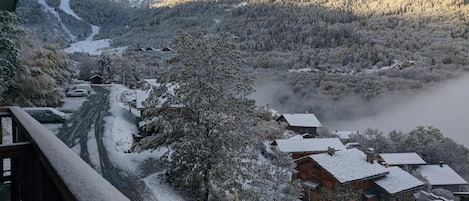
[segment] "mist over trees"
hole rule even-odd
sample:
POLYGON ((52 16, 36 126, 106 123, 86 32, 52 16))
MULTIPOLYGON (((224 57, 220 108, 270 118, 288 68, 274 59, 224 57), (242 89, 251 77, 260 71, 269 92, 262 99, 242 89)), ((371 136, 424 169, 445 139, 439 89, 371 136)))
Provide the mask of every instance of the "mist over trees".
MULTIPOLYGON (((464 1, 379 1, 375 0, 353 1, 334 0, 330 1, 313 0, 309 1, 295 1, 291 0, 275 1, 254 0, 248 1, 187 1, 162 1, 150 9, 125 10, 122 15, 129 15, 120 22, 112 22, 116 27, 109 29, 104 27, 102 31, 104 35, 112 36, 113 46, 129 46, 129 50, 151 47, 159 48, 170 45, 173 38, 179 30, 194 34, 199 27, 208 35, 228 34, 235 37, 240 49, 240 55, 246 60, 242 68, 252 68, 268 81, 274 80, 282 85, 288 86, 285 94, 280 93, 272 98, 272 107, 284 112, 314 112, 322 119, 353 118, 361 108, 355 110, 357 102, 366 102, 387 97, 411 94, 431 86, 435 83, 458 76, 459 72, 468 71, 467 65, 468 44, 465 23, 468 19, 469 7, 464 1)), ((147 65, 151 59, 142 58, 136 65, 147 65)), ((256 83, 263 85, 262 79, 256 83)))

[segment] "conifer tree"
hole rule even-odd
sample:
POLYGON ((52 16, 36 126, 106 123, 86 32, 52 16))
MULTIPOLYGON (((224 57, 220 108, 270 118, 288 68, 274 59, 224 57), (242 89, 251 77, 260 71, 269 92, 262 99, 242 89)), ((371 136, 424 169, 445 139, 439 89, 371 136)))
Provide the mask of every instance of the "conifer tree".
MULTIPOLYGON (((168 180, 175 184, 188 190, 199 200, 223 200, 256 196, 261 200, 272 200, 273 196, 282 197, 296 197, 297 191, 284 191, 290 187, 290 177, 285 181, 283 176, 281 181, 269 183, 265 181, 271 176, 273 163, 266 162, 261 165, 257 147, 265 140, 266 136, 275 132, 270 125, 261 118, 253 101, 246 97, 253 91, 254 75, 241 66, 242 61, 231 38, 225 35, 213 37, 205 36, 200 31, 194 36, 185 34, 175 39, 174 46, 177 51, 168 72, 163 75, 164 83, 160 85, 171 90, 157 90, 148 103, 151 109, 159 108, 160 112, 157 116, 160 129, 142 141, 141 148, 155 148, 161 145, 167 146, 170 150, 166 156, 167 172, 168 180), (162 94, 166 94, 162 105, 162 94)), ((290 175, 293 170, 290 163, 275 171, 290 175)))

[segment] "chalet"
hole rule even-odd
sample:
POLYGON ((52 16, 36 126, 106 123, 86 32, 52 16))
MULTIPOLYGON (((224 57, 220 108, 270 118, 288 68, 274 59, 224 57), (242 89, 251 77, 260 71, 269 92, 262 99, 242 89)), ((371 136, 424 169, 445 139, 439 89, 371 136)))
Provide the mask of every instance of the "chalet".
POLYGON ((346 148, 338 138, 309 138, 307 139, 303 138, 299 138, 296 136, 289 139, 278 139, 272 144, 277 146, 278 150, 285 153, 290 153, 293 159, 296 159, 307 155, 314 154, 323 153, 327 152, 331 148, 335 150, 345 150, 346 148))
POLYGON ((321 200, 386 200, 411 200, 413 192, 423 187, 423 183, 404 171, 393 168, 386 168, 375 162, 368 157, 361 151, 357 149, 348 149, 340 151, 330 151, 326 153, 306 156, 295 160, 298 168, 298 178, 302 181, 304 190, 304 200, 312 201, 321 200))
POLYGON ((432 188, 442 188, 452 192, 458 192, 463 191, 463 187, 468 185, 468 182, 455 172, 452 168, 445 164, 440 163, 436 165, 423 165, 418 168, 417 171, 428 183, 432 188))
POLYGON ((379 161, 382 165, 389 166, 397 166, 408 172, 414 171, 415 170, 421 165, 425 165, 427 164, 417 153, 413 152, 408 152, 410 153, 382 153, 378 155, 378 163, 379 161))
POLYGON ((90 77, 90 82, 93 84, 103 84, 104 82, 104 78, 100 75, 96 74, 90 77))
POLYGON ((358 134, 358 131, 337 131, 337 130, 332 133, 332 134, 337 136, 341 140, 345 143, 350 142, 351 138, 352 135, 357 134, 358 134))
POLYGON ((305 133, 311 134, 314 136, 318 135, 316 131, 318 127, 322 127, 322 125, 319 120, 318 120, 314 114, 283 114, 276 120, 279 122, 284 122, 288 125, 286 129, 294 131, 300 134, 307 134, 305 133))
POLYGON ((419 180, 407 172, 398 167, 390 167, 385 169, 389 170, 389 174, 384 177, 379 179, 374 182, 380 190, 380 196, 381 200, 414 200, 413 193, 420 190, 424 187, 424 183, 419 180))

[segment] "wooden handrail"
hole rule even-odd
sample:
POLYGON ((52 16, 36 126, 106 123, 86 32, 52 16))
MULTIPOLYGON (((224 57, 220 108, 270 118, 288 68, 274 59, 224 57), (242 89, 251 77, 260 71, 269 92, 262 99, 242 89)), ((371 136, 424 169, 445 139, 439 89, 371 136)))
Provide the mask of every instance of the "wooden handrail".
POLYGON ((30 142, 21 142, 19 143, 5 144, 1 144, 0 147, 0 158, 6 158, 21 157, 32 153, 33 151, 32 146, 30 142))
MULTIPOLYGON (((22 159, 17 161, 12 159, 12 176, 13 180, 26 177, 28 175, 39 175, 42 179, 46 172, 47 180, 51 181, 59 194, 54 200, 69 200, 88 201, 92 200, 113 201, 129 201, 126 197, 106 180, 93 169, 51 132, 34 119, 28 114, 18 107, 8 107, 7 109, 11 114, 13 127, 14 143, 16 144, 0 146, 0 153, 2 149, 18 149, 20 156, 22 149, 26 150, 31 149, 33 153, 31 157, 35 158, 36 162, 29 162, 22 159), (37 164, 42 167, 43 171, 36 171, 32 173, 24 172, 15 173, 15 165, 24 164, 32 165, 37 164)), ((16 197, 22 195, 12 195, 12 200, 30 200, 16 197)), ((23 184, 33 188, 40 188, 40 190, 48 190, 31 184, 23 184)), ((46 198, 30 198, 36 200, 52 200, 47 196, 46 198)), ((4 113, 5 109, 0 108, 0 112, 4 113)), ((41 181, 36 181, 41 187, 41 181)), ((41 195, 41 191, 35 194, 41 195)))

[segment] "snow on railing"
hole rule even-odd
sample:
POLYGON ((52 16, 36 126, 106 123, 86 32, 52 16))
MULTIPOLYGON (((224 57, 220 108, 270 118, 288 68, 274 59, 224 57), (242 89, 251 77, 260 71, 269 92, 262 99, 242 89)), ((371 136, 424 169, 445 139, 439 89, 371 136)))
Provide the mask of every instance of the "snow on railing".
MULTIPOLYGON (((11 185, 11 200, 77 200, 82 201, 97 200, 108 201, 129 201, 126 197, 106 180, 94 170, 52 133, 19 107, 10 107, 6 108, 0 108, 0 117, 11 117, 13 144, 0 144, 0 150, 15 150, 16 155, 5 153, 0 154, 0 158, 10 158, 11 162, 11 177, 8 177, 11 185)), ((0 132, 2 126, 0 123, 0 132)))

